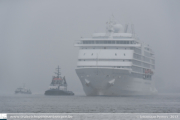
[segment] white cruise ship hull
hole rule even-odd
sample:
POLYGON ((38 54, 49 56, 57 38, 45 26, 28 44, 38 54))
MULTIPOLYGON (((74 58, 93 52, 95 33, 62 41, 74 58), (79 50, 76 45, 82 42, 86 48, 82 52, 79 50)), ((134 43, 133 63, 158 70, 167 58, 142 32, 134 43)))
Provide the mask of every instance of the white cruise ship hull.
POLYGON ((78 68, 77 67, 76 72, 82 84, 84 91, 87 96, 104 95, 110 96, 133 95, 153 95, 157 93, 157 92, 156 88, 155 88, 152 80, 145 80, 140 78, 136 78, 132 76, 131 75, 131 69, 115 68, 99 68, 93 67, 95 68, 78 68))

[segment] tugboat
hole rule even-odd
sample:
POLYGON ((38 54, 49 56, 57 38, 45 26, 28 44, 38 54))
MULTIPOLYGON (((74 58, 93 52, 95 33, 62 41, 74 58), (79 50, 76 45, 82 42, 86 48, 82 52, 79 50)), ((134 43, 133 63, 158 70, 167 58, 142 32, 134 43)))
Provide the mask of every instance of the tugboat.
POLYGON ((53 76, 52 81, 49 87, 49 88, 50 89, 45 91, 45 95, 73 95, 75 94, 71 91, 68 91, 67 88, 67 83, 64 75, 63 79, 60 75, 61 75, 59 65, 57 69, 56 67, 57 71, 57 72, 54 73, 58 76, 53 76))
POLYGON ((23 87, 20 87, 15 90, 15 94, 32 94, 30 89, 26 89, 23 85, 23 87))

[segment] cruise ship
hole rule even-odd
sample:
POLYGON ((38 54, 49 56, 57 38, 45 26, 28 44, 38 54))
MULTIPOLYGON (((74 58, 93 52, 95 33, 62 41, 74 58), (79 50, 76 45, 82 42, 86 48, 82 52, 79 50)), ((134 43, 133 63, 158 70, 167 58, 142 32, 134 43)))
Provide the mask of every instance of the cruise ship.
POLYGON ((117 23, 113 18, 106 23, 106 32, 102 33, 94 33, 91 38, 82 38, 76 41, 74 45, 75 47, 79 47, 79 52, 77 65, 76 72, 82 84, 84 92, 87 96, 104 95, 110 96, 131 95, 153 95, 157 93, 157 91, 154 85, 153 78, 154 73, 155 75, 155 60, 154 53, 151 47, 147 44, 140 42, 139 38, 135 36, 134 28, 133 24, 129 25, 129 24, 122 25, 117 23))

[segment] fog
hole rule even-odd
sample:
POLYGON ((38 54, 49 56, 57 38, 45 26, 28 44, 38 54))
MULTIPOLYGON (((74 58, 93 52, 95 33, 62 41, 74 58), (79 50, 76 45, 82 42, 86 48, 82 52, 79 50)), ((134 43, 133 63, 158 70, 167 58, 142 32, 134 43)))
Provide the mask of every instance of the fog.
POLYGON ((0 93, 4 94, 8 93, 13 94, 16 88, 25 84, 26 87, 31 89, 34 94, 43 94, 45 90, 47 90, 55 71, 55 68, 59 65, 61 68, 62 75, 65 76, 68 84, 68 89, 74 91, 75 94, 84 94, 80 81, 75 72, 78 54, 78 48, 74 47, 74 42, 82 37, 90 37, 95 32, 105 32, 106 23, 112 15, 122 24, 129 23, 133 23, 135 27, 135 32, 142 41, 149 44, 153 49, 155 53, 156 71, 154 76, 157 89, 161 92, 180 92, 180 76, 179 72, 180 66, 180 53, 179 55, 180 47, 179 48, 180 42, 179 38, 180 32, 180 13, 179 15, 180 7, 180 0, 169 1, 171 0, 133 0, 94 0, 88 1, 80 0, 70 1, 55 0, 47 1, 49 0, 34 1, 36 0, 28 1, 18 0, 16 1, 0 1, 0 93))

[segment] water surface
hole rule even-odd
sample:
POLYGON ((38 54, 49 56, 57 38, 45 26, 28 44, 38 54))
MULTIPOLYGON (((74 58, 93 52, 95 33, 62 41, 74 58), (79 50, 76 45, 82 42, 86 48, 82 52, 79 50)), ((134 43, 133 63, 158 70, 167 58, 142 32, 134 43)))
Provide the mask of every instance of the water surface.
POLYGON ((178 94, 171 94, 151 96, 120 96, 116 97, 100 96, 51 96, 39 95, 35 95, 31 94, 33 95, 0 95, 0 113, 180 113, 180 95, 178 94))

